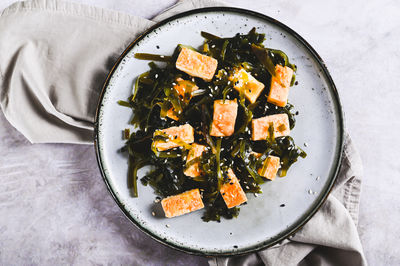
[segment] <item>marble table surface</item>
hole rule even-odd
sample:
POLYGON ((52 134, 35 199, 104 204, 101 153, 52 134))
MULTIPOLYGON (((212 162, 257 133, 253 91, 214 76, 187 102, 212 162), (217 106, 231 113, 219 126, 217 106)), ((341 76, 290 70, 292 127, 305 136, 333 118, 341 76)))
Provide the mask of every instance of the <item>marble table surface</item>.
MULTIPOLYGON (((364 172, 358 229, 369 265, 400 265, 400 177, 400 142, 396 140, 400 133, 400 88, 400 76, 398 72, 400 68, 400 2, 393 0, 320 1, 316 0, 298 1, 249 1, 233 0, 228 2, 235 6, 252 9, 278 19, 299 33, 315 48, 325 61, 338 88, 345 111, 347 128, 360 152, 364 165, 364 172)), ((137 229, 125 218, 107 191, 98 171, 93 147, 84 145, 38 144, 32 145, 17 131, 11 126, 0 111, 0 265, 116 264, 143 265, 206 265, 208 260, 172 250, 152 240, 137 229)), ((145 1, 133 0, 74 0, 78 2, 91 4, 149 18, 173 4, 174 0, 145 1)), ((1 0, 0 10, 5 8, 16 0, 1 0)))

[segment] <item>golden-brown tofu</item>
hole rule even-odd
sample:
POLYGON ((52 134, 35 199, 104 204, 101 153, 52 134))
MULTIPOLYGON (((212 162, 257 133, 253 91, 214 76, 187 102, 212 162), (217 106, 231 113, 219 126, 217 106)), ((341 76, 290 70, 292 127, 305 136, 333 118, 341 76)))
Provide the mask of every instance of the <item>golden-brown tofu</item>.
POLYGON ((224 183, 221 187, 220 192, 228 208, 231 208, 239 205, 247 201, 247 198, 239 182, 232 169, 228 169, 228 178, 230 179, 228 183, 224 183))
POLYGON ((194 142, 194 131, 193 127, 189 124, 185 124, 180 126, 163 129, 161 131, 169 136, 169 140, 166 142, 158 141, 154 144, 158 151, 163 151, 177 147, 181 146, 180 145, 170 140, 178 139, 184 142, 189 144, 194 142))
POLYGON ((193 82, 189 80, 185 80, 181 78, 177 78, 175 83, 174 88, 182 97, 186 94, 184 93, 188 91, 192 92, 195 91, 199 89, 197 85, 193 82))
MULTIPOLYGON (((188 163, 192 160, 201 156, 204 151, 206 150, 206 146, 194 143, 193 143, 187 157, 186 163, 188 163)), ((185 175, 188 176, 192 177, 196 177, 201 175, 201 171, 199 167, 199 163, 198 162, 189 166, 184 172, 185 175)))
POLYGON ((276 75, 277 77, 276 78, 272 78, 271 83, 270 91, 268 96, 267 101, 276 105, 282 107, 286 106, 288 98, 290 85, 293 74, 293 70, 287 66, 283 67, 280 65, 276 65, 275 68, 276 75))
POLYGON ((201 78, 206 81, 211 81, 214 75, 217 68, 218 62, 217 60, 213 58, 199 53, 190 49, 183 47, 177 59, 176 64, 176 68, 192 76, 201 78))
POLYGON ((270 155, 267 158, 264 162, 262 168, 258 169, 258 174, 268 179, 273 180, 275 179, 277 173, 280 166, 280 158, 275 156, 270 155))
MULTIPOLYGON (((198 90, 198 86, 193 82, 188 80, 184 80, 181 78, 177 78, 175 83, 174 88, 179 94, 182 98, 185 96, 185 92, 192 92, 198 90)), ((178 121, 179 119, 179 117, 174 113, 174 109, 172 108, 170 108, 167 112, 166 116, 174 120, 178 121)), ((190 101, 191 97, 191 94, 190 97, 188 99, 184 99, 188 102, 187 103, 190 101)))
POLYGON ((194 190, 187 191, 177 195, 172 196, 165 198, 161 201, 162 207, 164 211, 166 217, 170 218, 188 213, 197 210, 204 208, 204 205, 200 194, 199 189, 192 189, 194 190))
POLYGON ((214 106, 213 119, 211 127, 210 135, 218 137, 230 136, 234 133, 235 123, 237 115, 238 106, 236 98, 235 100, 225 100, 225 102, 222 100, 214 100, 214 106))
POLYGON ((277 137, 285 136, 290 134, 290 128, 288 116, 287 114, 276 114, 274 115, 266 116, 261 118, 253 119, 252 122, 252 140, 266 140, 269 136, 269 128, 272 123, 274 130, 274 136, 277 137))
POLYGON ((262 155, 262 153, 258 153, 253 151, 250 153, 256 158, 260 158, 262 155))
POLYGON ((284 67, 278 64, 278 65, 275 66, 275 72, 277 77, 279 77, 280 81, 280 82, 283 86, 284 87, 290 87, 290 85, 293 75, 294 72, 293 71, 291 68, 286 66, 284 67))
POLYGON ((166 116, 176 121, 180 120, 179 119, 178 115, 177 117, 174 111, 174 108, 173 107, 171 108, 167 111, 166 116))
POLYGON ((249 103, 254 103, 257 99, 265 87, 264 84, 255 79, 251 74, 242 69, 238 70, 235 70, 234 74, 232 75, 230 79, 233 83, 233 87, 240 92, 243 88, 245 97, 251 102, 249 103))

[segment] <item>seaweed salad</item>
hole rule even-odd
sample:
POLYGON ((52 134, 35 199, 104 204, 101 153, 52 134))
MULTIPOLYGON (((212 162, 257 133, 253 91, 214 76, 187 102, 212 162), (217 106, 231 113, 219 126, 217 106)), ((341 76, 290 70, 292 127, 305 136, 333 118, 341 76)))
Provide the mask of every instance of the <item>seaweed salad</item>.
POLYGON ((135 132, 125 129, 124 134, 127 143, 121 150, 129 154, 129 171, 128 175, 133 197, 138 197, 138 170, 144 166, 151 166, 149 171, 139 180, 144 185, 150 185, 158 196, 163 198, 161 202, 166 217, 173 217, 203 209, 202 220, 220 222, 222 217, 228 219, 239 216, 239 206, 247 203, 246 193, 262 194, 262 184, 274 180, 276 176, 284 177, 291 165, 297 161, 299 157, 306 157, 306 153, 295 144, 293 138, 289 135, 296 122, 293 106, 287 101, 290 87, 294 85, 296 68, 284 51, 264 47, 265 34, 259 34, 254 28, 246 34, 238 34, 229 38, 222 38, 206 32, 200 32, 205 42, 197 49, 191 46, 178 44, 172 56, 140 53, 135 53, 135 58, 150 61, 148 71, 142 74, 135 79, 133 94, 127 101, 119 101, 119 104, 131 108, 133 112, 131 124, 135 126, 135 132))

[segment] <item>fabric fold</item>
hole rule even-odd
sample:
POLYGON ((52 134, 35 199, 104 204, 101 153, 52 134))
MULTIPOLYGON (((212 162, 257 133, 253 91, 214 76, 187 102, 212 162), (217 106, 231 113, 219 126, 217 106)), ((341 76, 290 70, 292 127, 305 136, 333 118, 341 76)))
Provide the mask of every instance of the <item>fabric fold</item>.
MULTIPOLYGON (((18 130, 32 143, 69 143, 92 144, 93 124, 98 97, 107 74, 120 54, 137 36, 155 23, 146 19, 96 7, 56 0, 35 0, 15 3, 3 11, 0 17, 0 78, 0 105, 7 119, 18 130)), ((275 246, 257 253, 235 257, 210 259, 210 265, 366 265, 356 226, 358 221, 358 212, 362 171, 361 160, 348 135, 346 135, 343 157, 337 181, 331 194, 321 208, 307 224, 294 235, 275 246)), ((155 17, 153 21, 160 21, 170 16, 191 9, 210 6, 223 6, 221 2, 206 0, 181 0, 175 5, 155 17)))
POLYGON ((3 11, 0 17, 0 30, 2 34, 0 41, 0 64, 1 82, 0 105, 7 119, 32 143, 72 143, 89 144, 93 143, 93 122, 99 95, 105 78, 122 51, 142 32, 155 23, 146 19, 118 12, 80 4, 54 0, 35 0, 15 3, 3 11))
MULTIPOLYGON (((358 215, 358 208, 354 207, 359 205, 360 193, 359 185, 361 181, 362 171, 361 160, 349 135, 345 134, 344 150, 340 170, 333 191, 315 215, 298 231, 282 244, 273 247, 257 253, 265 265, 333 265, 366 265, 366 263, 356 226, 358 215), (352 206, 349 210, 344 206, 352 206)), ((241 257, 219 258, 214 258, 210 260, 210 265, 241 265, 247 256, 250 262, 254 259, 254 255, 248 255, 241 257)))

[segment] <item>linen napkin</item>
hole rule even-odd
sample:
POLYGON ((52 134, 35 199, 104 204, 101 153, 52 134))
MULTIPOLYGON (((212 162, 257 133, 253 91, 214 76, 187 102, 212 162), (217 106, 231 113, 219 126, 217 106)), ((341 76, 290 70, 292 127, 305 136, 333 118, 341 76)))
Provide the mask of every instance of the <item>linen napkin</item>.
MULTIPOLYGON (((107 74, 123 49, 140 33, 157 21, 186 10, 202 7, 224 5, 210 0, 183 0, 150 21, 146 19, 100 8, 56 0, 35 0, 15 3, 3 11, 0 17, 0 105, 6 117, 14 127, 33 143, 92 143, 94 115, 100 90, 107 74)), ((362 265, 366 264, 356 227, 357 222, 362 170, 360 158, 349 137, 346 133, 344 154, 339 175, 333 191, 322 207, 307 224, 294 235, 271 248, 249 255, 225 258, 210 258, 209 265, 362 265)))

